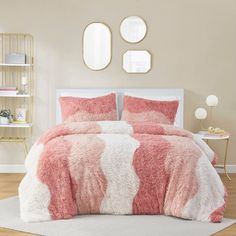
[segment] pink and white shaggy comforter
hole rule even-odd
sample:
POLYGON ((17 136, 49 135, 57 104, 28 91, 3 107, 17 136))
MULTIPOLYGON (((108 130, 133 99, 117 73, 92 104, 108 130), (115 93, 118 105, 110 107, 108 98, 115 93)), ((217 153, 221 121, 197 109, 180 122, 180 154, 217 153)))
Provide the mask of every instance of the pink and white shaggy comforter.
POLYGON ((79 214, 162 214, 202 221, 220 222, 223 216, 226 194, 224 187, 212 164, 215 160, 215 153, 201 140, 188 131, 169 125, 139 122, 131 123, 124 121, 94 121, 92 122, 73 122, 59 125, 51 129, 36 142, 29 153, 26 162, 27 173, 19 186, 20 210, 21 218, 27 222, 70 218, 79 214))

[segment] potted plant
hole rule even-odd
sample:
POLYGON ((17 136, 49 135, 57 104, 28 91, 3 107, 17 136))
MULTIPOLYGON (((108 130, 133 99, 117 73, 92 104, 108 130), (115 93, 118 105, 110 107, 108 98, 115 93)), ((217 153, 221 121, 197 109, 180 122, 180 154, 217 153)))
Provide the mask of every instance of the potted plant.
POLYGON ((10 121, 12 117, 11 112, 9 109, 4 109, 0 111, 0 124, 5 125, 9 124, 10 121))

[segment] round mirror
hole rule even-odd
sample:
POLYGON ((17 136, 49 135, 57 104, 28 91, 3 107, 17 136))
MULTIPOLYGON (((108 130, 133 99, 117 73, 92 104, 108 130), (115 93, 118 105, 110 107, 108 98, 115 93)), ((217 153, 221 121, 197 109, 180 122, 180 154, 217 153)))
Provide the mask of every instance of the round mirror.
POLYGON ((147 29, 146 25, 143 19, 137 16, 129 16, 131 17, 126 17, 122 22, 120 26, 120 32, 123 39, 130 43, 135 43, 139 42, 145 37, 147 29))

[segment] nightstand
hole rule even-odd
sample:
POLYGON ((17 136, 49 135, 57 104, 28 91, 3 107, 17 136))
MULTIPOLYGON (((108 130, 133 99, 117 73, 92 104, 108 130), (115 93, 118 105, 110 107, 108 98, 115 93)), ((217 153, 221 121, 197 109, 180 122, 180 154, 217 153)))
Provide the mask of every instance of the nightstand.
POLYGON ((227 132, 226 132, 223 134, 210 134, 206 131, 201 131, 196 134, 199 136, 208 144, 208 142, 212 140, 212 141, 217 140, 222 140, 226 142, 225 150, 224 155, 224 165, 222 166, 217 165, 214 167, 219 168, 223 168, 225 173, 225 174, 230 181, 231 179, 228 174, 227 171, 226 164, 227 166, 227 159, 228 147, 230 136, 231 135, 227 132))

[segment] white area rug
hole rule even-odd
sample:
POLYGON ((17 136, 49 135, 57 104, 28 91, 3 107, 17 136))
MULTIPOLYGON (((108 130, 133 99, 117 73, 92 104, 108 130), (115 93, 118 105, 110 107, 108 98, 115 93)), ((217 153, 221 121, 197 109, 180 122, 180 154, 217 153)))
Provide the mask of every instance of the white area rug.
POLYGON ((135 236, 192 236, 206 236, 211 235, 231 225, 236 222, 236 220, 224 219, 222 223, 203 223, 195 221, 182 220, 173 217, 161 216, 122 216, 100 215, 92 215, 80 216, 67 220, 62 220, 39 223, 26 223, 22 222, 19 216, 19 201, 18 197, 12 197, 0 201, 0 227, 38 234, 48 236, 135 236))

